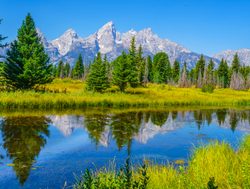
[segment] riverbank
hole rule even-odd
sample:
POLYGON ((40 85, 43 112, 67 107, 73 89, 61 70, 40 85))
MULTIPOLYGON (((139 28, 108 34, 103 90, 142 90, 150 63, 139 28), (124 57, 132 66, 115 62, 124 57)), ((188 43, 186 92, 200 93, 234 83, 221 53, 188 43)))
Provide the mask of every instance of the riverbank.
POLYGON ((134 188, 153 188, 157 189, 164 188, 176 189, 189 188, 206 188, 210 189, 221 188, 227 189, 228 188, 250 188, 250 136, 247 136, 241 143, 237 151, 234 150, 229 144, 214 142, 208 145, 200 147, 194 150, 193 154, 187 163, 188 165, 184 166, 182 161, 177 161, 173 164, 165 165, 155 165, 146 161, 145 166, 134 168, 129 166, 128 162, 122 171, 117 171, 110 169, 103 169, 94 172, 90 171, 86 171, 84 175, 77 182, 75 186, 76 189, 80 189, 88 187, 91 188, 125 188, 123 187, 131 188, 135 186, 134 188))
POLYGON ((56 79, 53 83, 41 86, 37 92, 33 90, 29 91, 0 92, 0 107, 4 109, 68 109, 75 109, 87 107, 101 107, 124 108, 145 108, 143 107, 155 108, 191 106, 200 106, 233 107, 250 107, 250 91, 237 91, 229 89, 215 89, 213 93, 205 93, 200 90, 202 89, 192 88, 180 88, 172 86, 164 85, 150 84, 146 87, 132 88, 128 88, 125 93, 118 92, 117 88, 113 87, 104 93, 94 93, 85 90, 85 85, 82 81, 66 79, 62 80, 56 79))

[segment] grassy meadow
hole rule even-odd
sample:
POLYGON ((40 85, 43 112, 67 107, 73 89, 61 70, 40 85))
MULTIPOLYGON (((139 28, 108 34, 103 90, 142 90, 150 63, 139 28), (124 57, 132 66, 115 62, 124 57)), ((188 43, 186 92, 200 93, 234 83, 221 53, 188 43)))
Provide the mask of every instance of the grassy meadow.
POLYGON ((161 108, 175 106, 175 107, 184 106, 215 106, 232 107, 243 106, 245 107, 250 106, 250 90, 246 91, 239 91, 228 89, 215 89, 213 93, 204 93, 198 88, 180 88, 163 84, 162 85, 156 84, 149 84, 145 87, 133 88, 128 88, 125 93, 118 92, 118 88, 113 87, 102 93, 97 93, 86 91, 84 82, 79 80, 63 79, 55 79, 52 83, 41 86, 39 86, 39 90, 16 91, 10 92, 4 91, 0 92, 0 107, 6 109, 45 109, 61 109, 72 108, 95 107, 129 108, 128 107, 142 108, 146 107, 155 108, 161 108))
POLYGON ((105 168, 92 172, 87 170, 83 176, 79 178, 74 188, 76 189, 91 188, 140 188, 161 189, 165 188, 170 189, 184 189, 182 188, 191 189, 212 189, 221 188, 225 189, 238 188, 243 188, 245 189, 250 188, 250 136, 246 136, 236 152, 229 144, 225 143, 214 142, 210 144, 195 149, 186 166, 184 166, 182 161, 180 160, 168 165, 156 165, 145 160, 144 166, 134 167, 129 167, 129 164, 125 164, 125 167, 119 171, 114 168, 105 168))

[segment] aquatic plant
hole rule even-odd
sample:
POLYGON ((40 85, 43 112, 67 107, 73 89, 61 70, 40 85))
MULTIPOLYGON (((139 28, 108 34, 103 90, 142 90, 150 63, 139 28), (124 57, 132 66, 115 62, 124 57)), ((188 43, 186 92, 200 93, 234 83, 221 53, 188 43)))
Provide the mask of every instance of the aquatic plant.
MULTIPOLYGON (((150 188, 155 189, 167 188, 171 189, 196 188, 212 189, 221 188, 225 189, 234 188, 249 188, 250 184, 250 174, 249 176, 250 168, 250 136, 246 136, 242 142, 238 150, 234 150, 230 145, 224 142, 221 143, 217 142, 213 142, 207 145, 198 147, 199 148, 194 149, 193 154, 188 161, 187 166, 177 165, 174 163, 170 163, 166 165, 158 165, 151 162, 144 163, 142 166, 131 165, 127 162, 124 168, 118 171, 102 169, 91 174, 95 184, 98 180, 98 186, 93 184, 92 184, 90 188, 150 188)), ((79 181, 74 187, 77 189, 82 189, 79 181)))

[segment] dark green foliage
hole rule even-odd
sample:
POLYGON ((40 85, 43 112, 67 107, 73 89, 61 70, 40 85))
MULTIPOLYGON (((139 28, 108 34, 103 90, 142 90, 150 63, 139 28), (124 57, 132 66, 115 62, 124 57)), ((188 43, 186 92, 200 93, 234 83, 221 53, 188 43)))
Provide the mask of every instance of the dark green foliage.
POLYGON ((130 153, 131 141, 132 143, 133 136, 139 132, 140 124, 141 124, 142 116, 141 114, 129 113, 121 113, 123 114, 118 114, 112 117, 112 122, 110 125, 112 129, 113 133, 113 137, 116 142, 118 149, 120 150, 125 146, 127 146, 128 155, 130 153))
POLYGON ((96 114, 92 115, 91 113, 91 116, 85 116, 84 123, 84 124, 89 133, 89 137, 94 141, 96 145, 98 145, 100 140, 102 136, 102 134, 105 130, 105 126, 107 126, 109 122, 109 116, 104 114, 96 114))
POLYGON ((152 59, 149 55, 147 58, 147 62, 148 74, 148 80, 149 82, 153 82, 153 64, 152 59))
POLYGON ((72 71, 72 77, 75 79, 82 79, 84 75, 84 67, 81 53, 78 58, 72 71))
POLYGON ((240 62, 237 52, 234 56, 232 63, 231 72, 231 73, 235 72, 238 73, 240 69, 240 62))
POLYGON ((205 63, 206 63, 203 55, 201 55, 201 56, 197 63, 196 64, 195 68, 196 80, 197 81, 199 77, 199 73, 201 76, 201 78, 203 78, 205 69, 205 63))
POLYGON ((67 61, 66 63, 63 67, 63 78, 67 77, 66 78, 72 77, 71 76, 71 67, 69 63, 67 61))
POLYGON ((131 188, 132 184, 132 172, 131 167, 130 160, 131 159, 127 158, 126 163, 124 169, 125 183, 125 187, 127 188, 131 188))
POLYGON ((250 87, 250 86, 247 86, 248 82, 247 84, 248 80, 248 76, 250 79, 250 66, 244 66, 246 65, 242 66, 241 66, 239 71, 242 75, 245 81, 245 83, 246 87, 250 87))
POLYGON ((196 82, 196 75, 195 68, 193 68, 190 70, 189 77, 191 84, 195 84, 196 82))
POLYGON ((155 54, 153 61, 153 65, 154 79, 153 79, 155 83, 166 83, 170 81, 171 77, 171 67, 168 56, 166 53, 162 52, 155 54))
POLYGON ((139 176, 138 178, 134 178, 132 173, 130 160, 129 157, 126 161, 126 162, 125 166, 118 171, 116 171, 111 175, 100 172, 101 173, 94 174, 92 173, 87 169, 81 179, 76 181, 78 182, 72 187, 75 189, 101 189, 99 188, 108 189, 146 189, 148 185, 149 179, 148 173, 147 172, 147 168, 146 164, 144 164, 140 167, 139 168, 139 176))
POLYGON ((209 180, 208 184, 207 185, 207 189, 216 189, 219 187, 217 186, 216 186, 215 182, 215 178, 213 177, 212 176, 209 180))
POLYGON ((138 188, 142 189, 146 189, 149 181, 149 177, 147 173, 147 167, 145 163, 144 163, 141 168, 140 172, 141 172, 140 178, 140 182, 139 186, 141 186, 138 188))
POLYGON ((139 46, 138 52, 136 56, 136 61, 138 73, 139 83, 141 84, 147 76, 145 76, 149 73, 145 73, 145 69, 146 63, 143 57, 143 53, 142 48, 143 47, 139 46))
POLYGON ((229 85, 229 69, 227 63, 224 59, 222 59, 218 68, 217 74, 218 78, 219 85, 224 88, 228 87, 229 85))
POLYGON ((169 115, 169 112, 152 112, 150 115, 150 116, 152 123, 156 125, 161 127, 161 126, 165 125, 163 124, 166 123, 167 120, 169 115))
POLYGON ((93 183, 93 178, 94 180, 92 173, 88 170, 90 169, 86 169, 86 170, 83 176, 82 177, 74 187, 74 189, 90 189, 94 187, 92 187, 93 183))
POLYGON ((52 70, 52 74, 54 78, 57 77, 57 70, 58 72, 57 67, 56 65, 53 65, 52 70))
POLYGON ((138 86, 139 82, 138 68, 137 55, 136 47, 135 42, 135 37, 133 37, 131 41, 131 43, 129 51, 129 62, 128 60, 129 66, 129 74, 128 81, 131 87, 135 87, 138 86))
POLYGON ((108 60, 106 55, 105 54, 103 61, 106 67, 106 70, 108 78, 109 83, 112 82, 112 67, 108 60))
POLYGON ((120 91, 122 91, 123 92, 127 86, 128 81, 129 83, 130 71, 130 67, 128 54, 127 56, 125 52, 123 52, 122 55, 117 58, 113 63, 113 83, 119 87, 120 91))
POLYGON ((214 86, 211 84, 204 84, 202 87, 202 92, 213 93, 214 89, 214 86))
POLYGON ((52 76, 52 66, 49 62, 49 58, 45 51, 42 43, 36 31, 35 24, 30 14, 28 14, 23 22, 22 26, 18 31, 18 35, 16 40, 12 43, 10 49, 7 53, 6 61, 4 65, 3 73, 2 76, 8 80, 9 84, 18 89, 29 89, 34 87, 35 85, 44 84, 52 81, 53 77, 52 76))
POLYGON ((41 150, 45 145, 49 134, 49 129, 50 120, 45 117, 33 116, 23 117, 15 116, 5 117, 1 123, 0 121, 0 127, 2 135, 3 141, 2 147, 6 150, 8 158, 12 161, 13 165, 13 170, 14 170, 19 181, 22 186, 28 178, 35 161, 39 154, 41 150))
POLYGON ((209 63, 206 70, 207 74, 206 72, 207 78, 206 77, 207 83, 212 84, 214 81, 214 63, 212 59, 210 59, 209 63))
POLYGON ((60 60, 57 67, 56 77, 61 78, 65 77, 64 76, 64 64, 62 60, 60 60))
POLYGON ((178 83, 180 76, 180 64, 176 59, 173 66, 172 74, 173 78, 173 79, 175 83, 178 83))
POLYGON ((92 64, 91 64, 90 68, 90 72, 87 79, 87 89, 89 90, 98 92, 102 92, 108 88, 109 86, 108 76, 107 71, 106 65, 102 60, 101 55, 102 54, 98 53, 96 58, 92 64))

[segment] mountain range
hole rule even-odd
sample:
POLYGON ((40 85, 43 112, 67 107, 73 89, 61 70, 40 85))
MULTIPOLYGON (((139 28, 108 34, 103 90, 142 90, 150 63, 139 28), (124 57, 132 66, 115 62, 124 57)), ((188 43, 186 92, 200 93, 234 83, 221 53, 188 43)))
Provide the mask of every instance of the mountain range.
MULTIPOLYGON (((201 55, 186 48, 170 40, 161 38, 153 32, 151 28, 147 28, 139 31, 131 30, 125 33, 121 33, 117 31, 113 22, 108 22, 96 32, 85 38, 79 36, 73 29, 69 29, 56 39, 48 41, 45 36, 38 28, 37 31, 44 45, 46 52, 49 54, 51 62, 55 63, 61 60, 66 61, 73 65, 80 53, 82 54, 85 64, 90 63, 94 58, 98 52, 107 56, 108 60, 113 60, 122 53, 122 51, 128 52, 131 39, 134 35, 137 47, 141 45, 145 56, 149 55, 152 56, 158 52, 165 52, 168 54, 171 64, 177 59, 182 64, 186 61, 188 68, 192 68, 200 57, 201 55)), ((221 58, 226 59, 230 65, 234 54, 238 53, 241 63, 246 65, 250 65, 250 49, 241 49, 239 50, 228 50, 217 54, 211 57, 204 55, 206 61, 213 59, 217 66, 221 58)))

